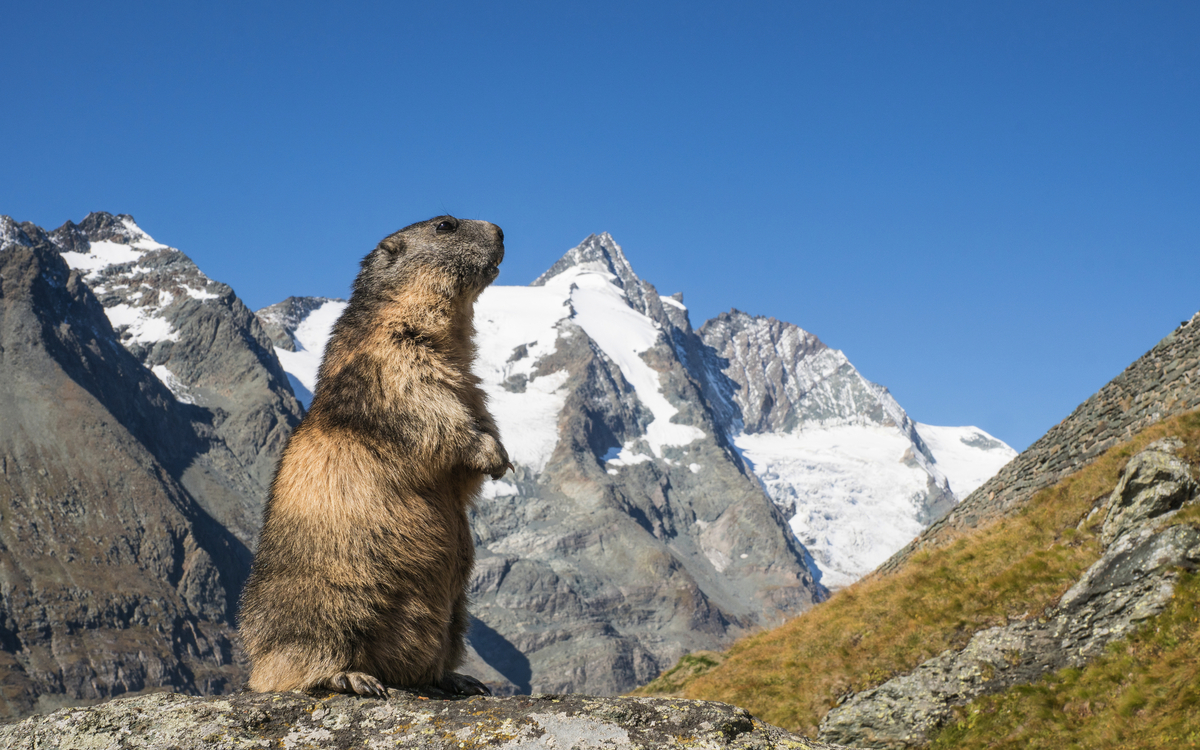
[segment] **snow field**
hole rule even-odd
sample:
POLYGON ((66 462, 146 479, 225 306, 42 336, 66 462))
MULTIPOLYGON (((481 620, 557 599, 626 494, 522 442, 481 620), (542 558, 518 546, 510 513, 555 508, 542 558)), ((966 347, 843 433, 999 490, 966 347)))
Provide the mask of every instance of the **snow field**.
POLYGON ((544 468, 558 440, 558 418, 566 397, 563 387, 568 376, 564 370, 537 377, 535 367, 538 360, 554 352, 559 334, 558 323, 570 314, 563 297, 557 290, 541 287, 519 287, 493 286, 486 289, 476 303, 474 322, 476 330, 477 355, 474 370, 488 396, 489 409, 500 431, 502 441, 512 461, 539 473, 544 468), (505 380, 525 378, 524 392, 513 392, 504 386, 505 380), (525 345, 525 356, 518 356, 518 349, 525 345))
POLYGON ((345 309, 347 302, 331 300, 310 312, 294 331, 293 340, 297 348, 296 352, 273 348, 282 366, 292 381, 293 391, 306 409, 310 406, 320 364, 334 325, 345 309))
POLYGON ((916 518, 927 484, 928 473, 902 462, 912 443, 896 428, 877 425, 847 425, 808 429, 793 433, 740 434, 734 441, 776 502, 782 505, 794 503, 796 509, 789 526, 821 566, 825 586, 846 586, 872 570, 923 530, 916 518))
POLYGON ((972 426, 958 427, 943 427, 917 423, 916 430, 935 457, 937 466, 946 477, 955 496, 961 500, 997 473, 1003 466, 1016 457, 1017 451, 978 428, 972 426))

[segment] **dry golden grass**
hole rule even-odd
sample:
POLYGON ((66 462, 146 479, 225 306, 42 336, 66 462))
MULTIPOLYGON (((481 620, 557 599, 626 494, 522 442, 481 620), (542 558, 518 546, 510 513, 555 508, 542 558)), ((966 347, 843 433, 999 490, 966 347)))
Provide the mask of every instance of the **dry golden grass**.
POLYGON ((1017 618, 1036 617, 1052 605, 1100 554, 1097 538, 1099 516, 1077 529, 1098 501, 1110 494, 1129 457, 1155 439, 1174 434, 1186 442, 1185 456, 1195 462, 1200 455, 1200 414, 1193 412, 1153 426, 1125 444, 1114 447, 1083 470, 1036 494, 1018 514, 978 528, 942 548, 919 553, 893 575, 871 577, 837 593, 827 602, 780 627, 736 642, 722 663, 704 671, 689 665, 690 676, 656 681, 634 692, 645 695, 668 693, 692 698, 724 701, 742 706, 769 722, 813 736, 821 719, 842 695, 875 686, 949 648, 962 648, 976 631, 1017 618))

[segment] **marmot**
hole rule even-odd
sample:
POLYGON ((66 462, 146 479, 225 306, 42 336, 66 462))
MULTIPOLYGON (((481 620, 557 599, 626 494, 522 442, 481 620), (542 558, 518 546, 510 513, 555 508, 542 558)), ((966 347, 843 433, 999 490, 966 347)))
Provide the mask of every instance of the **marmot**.
POLYGON ((249 689, 261 692, 327 688, 366 695, 387 695, 385 686, 433 686, 456 693, 488 693, 476 679, 452 672, 462 660, 467 624, 467 585, 473 562, 473 543, 466 514, 486 475, 497 479, 512 467, 471 366, 474 356, 473 304, 480 294, 498 275, 504 252, 502 230, 491 223, 440 216, 405 228, 385 238, 364 259, 347 308, 334 327, 324 355, 310 409, 289 440, 272 483, 251 573, 241 600, 239 630, 252 666, 249 689))

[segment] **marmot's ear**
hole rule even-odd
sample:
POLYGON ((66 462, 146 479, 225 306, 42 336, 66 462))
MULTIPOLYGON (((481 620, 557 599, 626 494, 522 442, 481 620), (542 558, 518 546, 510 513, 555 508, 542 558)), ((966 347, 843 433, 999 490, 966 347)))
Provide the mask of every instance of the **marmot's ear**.
POLYGON ((403 253, 406 249, 403 239, 395 234, 386 238, 380 242, 378 247, 387 251, 390 255, 395 256, 403 253))

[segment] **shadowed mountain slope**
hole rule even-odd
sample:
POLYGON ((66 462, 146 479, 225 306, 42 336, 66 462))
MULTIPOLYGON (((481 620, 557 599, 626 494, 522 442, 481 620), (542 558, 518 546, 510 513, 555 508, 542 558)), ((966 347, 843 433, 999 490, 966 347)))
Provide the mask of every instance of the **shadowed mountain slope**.
POLYGON ((243 680, 232 649, 232 615, 250 557, 245 545, 208 514, 180 483, 179 477, 205 441, 190 428, 197 416, 117 342, 102 307, 77 273, 72 273, 44 234, 30 226, 28 233, 3 216, 0 222, 0 515, 0 712, 9 716, 161 686, 194 693, 223 692, 243 680))

